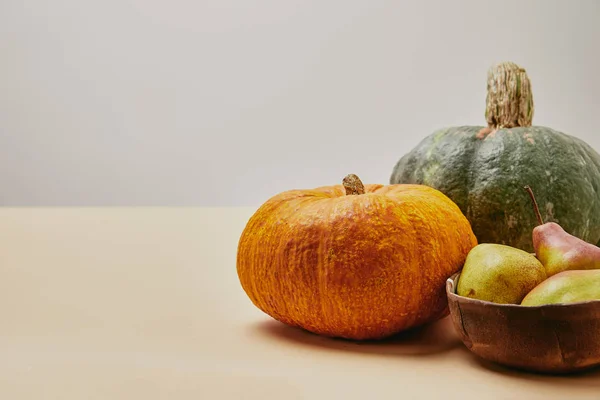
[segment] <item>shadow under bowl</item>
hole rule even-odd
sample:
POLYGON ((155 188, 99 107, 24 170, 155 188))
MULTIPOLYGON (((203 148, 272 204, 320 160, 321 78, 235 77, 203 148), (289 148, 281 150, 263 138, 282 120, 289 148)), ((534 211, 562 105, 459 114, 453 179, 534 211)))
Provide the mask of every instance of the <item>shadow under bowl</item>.
POLYGON ((503 365, 533 372, 552 373, 567 373, 585 370, 600 365, 600 300, 569 304, 555 304, 531 307, 511 304, 500 304, 464 297, 455 293, 460 272, 450 277, 445 284, 451 318, 455 328, 467 348, 481 358, 503 365))

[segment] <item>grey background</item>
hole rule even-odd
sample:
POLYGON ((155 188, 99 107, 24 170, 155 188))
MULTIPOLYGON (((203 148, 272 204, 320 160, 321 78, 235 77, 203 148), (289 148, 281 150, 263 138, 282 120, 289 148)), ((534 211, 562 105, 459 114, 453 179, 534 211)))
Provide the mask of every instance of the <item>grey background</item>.
POLYGON ((358 174, 366 182, 386 183, 397 159, 435 129, 445 126, 484 123, 485 85, 487 67, 499 61, 513 60, 527 69, 532 81, 536 111, 533 124, 548 126, 582 138, 600 151, 598 120, 600 112, 600 1, 430 1, 224 0, 198 1, 118 0, 90 1, 66 0, 44 1, 2 0, 0 8, 0 205, 203 205, 208 206, 257 205, 279 191, 338 183, 349 172, 358 174))

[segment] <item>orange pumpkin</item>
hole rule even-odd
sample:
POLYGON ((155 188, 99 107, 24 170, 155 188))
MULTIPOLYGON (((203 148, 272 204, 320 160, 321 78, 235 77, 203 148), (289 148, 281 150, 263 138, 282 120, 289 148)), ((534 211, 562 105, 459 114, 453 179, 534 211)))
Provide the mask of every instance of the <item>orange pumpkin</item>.
POLYGON ((291 190, 276 195, 264 203, 249 220, 240 238, 237 259, 237 271, 241 285, 255 306, 277 320, 321 335, 354 339, 380 339, 406 329, 424 324, 447 315, 446 279, 461 268, 468 253, 477 243, 469 223, 456 204, 438 190, 422 185, 363 185, 355 175, 348 175, 341 185, 321 187, 311 190, 291 190))

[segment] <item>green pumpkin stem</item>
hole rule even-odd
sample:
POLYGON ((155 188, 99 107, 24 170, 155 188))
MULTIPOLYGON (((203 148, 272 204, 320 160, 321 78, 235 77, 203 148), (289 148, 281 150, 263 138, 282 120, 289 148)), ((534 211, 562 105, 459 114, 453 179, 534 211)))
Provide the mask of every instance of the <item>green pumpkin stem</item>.
POLYGON ((533 192, 531 188, 529 186, 525 186, 525 189, 528 193, 531 199, 534 209, 535 214, 538 221, 539 225, 543 225, 544 223, 541 215, 539 209, 538 205, 533 192))
POLYGON ((365 190, 364 186, 362 182, 357 175, 353 174, 348 174, 343 180, 343 185, 345 189, 347 195, 357 195, 364 194, 365 190))
POLYGON ((514 63, 510 62, 504 62, 493 66, 489 69, 487 79, 487 86, 486 109, 485 114, 488 127, 495 129, 522 127, 528 127, 532 125, 532 120, 534 112, 534 104, 530 81, 525 70, 514 63))

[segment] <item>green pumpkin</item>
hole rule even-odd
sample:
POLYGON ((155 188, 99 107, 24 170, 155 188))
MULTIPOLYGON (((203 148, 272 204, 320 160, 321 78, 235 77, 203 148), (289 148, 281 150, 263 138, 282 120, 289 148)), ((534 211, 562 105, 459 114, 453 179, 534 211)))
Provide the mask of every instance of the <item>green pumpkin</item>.
POLYGON ((559 224, 569 233, 591 243, 600 244, 600 155, 584 141, 547 127, 531 125, 534 107, 529 80, 524 69, 512 63, 502 63, 490 69, 488 76, 488 89, 486 115, 488 126, 464 126, 441 129, 428 136, 411 151, 402 157, 394 167, 390 183, 414 183, 428 185, 441 191, 457 204, 470 222, 479 243, 500 243, 532 252, 532 229, 538 224, 529 197, 524 187, 529 186, 534 190, 545 222, 553 221, 559 224))

